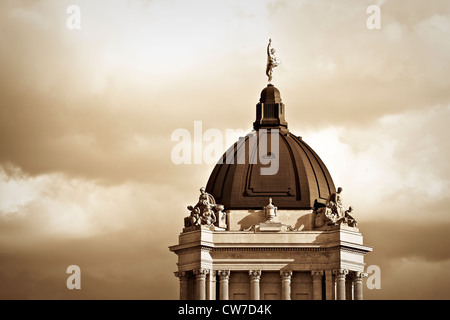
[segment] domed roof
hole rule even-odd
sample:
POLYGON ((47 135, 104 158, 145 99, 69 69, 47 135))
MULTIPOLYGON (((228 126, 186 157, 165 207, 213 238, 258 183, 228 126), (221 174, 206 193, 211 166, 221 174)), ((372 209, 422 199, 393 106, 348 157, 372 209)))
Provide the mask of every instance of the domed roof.
POLYGON ((207 183, 206 191, 214 196, 216 202, 224 205, 225 210, 236 209, 261 209, 268 204, 268 199, 272 198, 274 204, 280 209, 311 209, 319 203, 325 203, 329 195, 335 192, 335 187, 332 179, 325 165, 317 154, 299 137, 287 131, 287 124, 284 120, 284 106, 281 102, 280 91, 273 86, 269 86, 262 91, 260 101, 257 105, 257 120, 254 124, 255 131, 241 139, 228 149, 214 169, 207 183), (268 117, 264 117, 266 110, 269 106, 268 117), (268 173, 268 168, 278 169, 268 173))
POLYGON ((262 90, 260 97, 260 102, 263 103, 281 103, 281 97, 280 92, 274 85, 270 84, 267 87, 262 90))

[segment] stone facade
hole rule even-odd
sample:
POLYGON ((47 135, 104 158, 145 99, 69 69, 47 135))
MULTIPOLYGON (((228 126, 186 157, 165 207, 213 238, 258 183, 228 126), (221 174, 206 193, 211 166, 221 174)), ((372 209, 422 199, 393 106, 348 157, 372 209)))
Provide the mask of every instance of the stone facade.
POLYGON ((226 230, 203 225, 185 228, 179 237, 179 243, 169 249, 178 255, 178 270, 175 274, 180 280, 180 299, 235 300, 243 299, 266 300, 275 299, 280 300, 363 299, 362 280, 364 276, 364 255, 373 249, 363 244, 363 237, 357 228, 345 224, 331 225, 316 229, 312 223, 314 212, 306 210, 290 211, 279 210, 277 214, 279 228, 261 232, 259 225, 264 223, 264 211, 227 211, 229 224, 226 230))
POLYGON ((256 106, 256 119, 253 125, 255 131, 231 146, 216 165, 205 188, 201 188, 197 205, 187 207, 191 214, 184 219, 185 227, 179 237, 179 244, 169 247, 178 257, 178 271, 174 273, 180 279, 180 299, 209 299, 232 300, 246 299, 263 300, 276 299, 290 300, 353 299, 358 300, 363 299, 364 255, 373 249, 365 245, 351 206, 346 209, 343 204, 343 188, 336 189, 330 174, 319 156, 298 136, 289 131, 285 117, 285 108, 278 89, 270 83, 261 93, 259 102, 256 106), (269 158, 277 164, 274 172, 266 173, 269 158))

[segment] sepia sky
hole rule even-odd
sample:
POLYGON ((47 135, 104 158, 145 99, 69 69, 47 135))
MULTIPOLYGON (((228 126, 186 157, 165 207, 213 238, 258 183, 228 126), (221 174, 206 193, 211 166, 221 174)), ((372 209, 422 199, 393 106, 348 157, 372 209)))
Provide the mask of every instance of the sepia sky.
POLYGON ((365 299, 450 299, 450 212, 449 207, 450 159, 450 2, 393 0, 288 1, 95 0, 10 0, 0 2, 0 299, 177 299, 176 257, 167 247, 176 244, 188 212, 185 206, 196 204, 200 187, 205 186, 214 164, 173 164, 171 133, 180 127, 194 133, 194 121, 202 121, 203 130, 252 129, 259 94, 268 82, 265 75, 266 45, 270 37, 282 64, 274 70, 274 83, 281 92, 290 129, 314 149, 328 167, 336 186, 343 186, 344 204, 352 205, 366 244, 375 248, 365 259, 367 264, 381 267, 381 290, 365 290, 365 299), (81 266, 81 290, 66 289, 66 267, 73 264, 81 266), (381 7, 381 30, 371 30, 366 27, 367 7, 374 3, 381 7), (81 30, 66 27, 68 5, 80 6, 81 30))

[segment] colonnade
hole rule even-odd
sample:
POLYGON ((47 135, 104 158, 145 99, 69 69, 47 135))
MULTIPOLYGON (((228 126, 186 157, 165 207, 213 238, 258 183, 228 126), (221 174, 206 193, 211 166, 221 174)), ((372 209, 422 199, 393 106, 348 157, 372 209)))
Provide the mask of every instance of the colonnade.
MULTIPOLYGON (((322 300, 324 296, 328 300, 363 300, 363 279, 367 274, 360 272, 340 268, 332 270, 311 270, 312 284, 312 296, 313 300, 322 300), (323 278, 325 275, 325 292, 323 292, 323 278)), ((217 273, 219 281, 219 300, 229 300, 229 281, 232 270, 225 270, 193 269, 192 273, 183 271, 174 273, 180 280, 180 299, 185 300, 189 299, 189 274, 195 275, 195 300, 205 300, 211 297, 207 297, 207 276, 214 277, 217 273)), ((259 270, 248 270, 250 289, 250 300, 261 300, 260 280, 263 271, 259 270)), ((286 270, 280 270, 281 294, 281 300, 291 300, 291 280, 294 271, 286 270)))

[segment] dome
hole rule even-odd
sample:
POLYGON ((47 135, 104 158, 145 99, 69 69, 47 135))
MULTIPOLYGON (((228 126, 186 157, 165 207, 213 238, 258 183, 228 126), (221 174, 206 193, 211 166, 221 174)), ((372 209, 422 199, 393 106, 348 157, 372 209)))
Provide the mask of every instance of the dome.
POLYGON ((262 90, 260 97, 260 103, 281 103, 281 97, 280 92, 274 85, 270 84, 267 87, 262 90))
POLYGON ((231 146, 216 165, 208 180, 206 191, 215 198, 217 203, 224 205, 225 210, 238 209, 262 209, 267 205, 268 199, 272 198, 273 204, 280 209, 311 209, 325 203, 329 195, 335 192, 335 188, 332 178, 325 165, 312 148, 299 137, 291 133, 287 128, 287 124, 284 120, 284 106, 281 102, 280 92, 274 86, 270 85, 262 91, 260 101, 257 105, 257 119, 254 123, 254 131, 231 146), (270 174, 262 173, 271 166, 278 169, 270 174))

